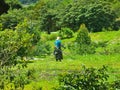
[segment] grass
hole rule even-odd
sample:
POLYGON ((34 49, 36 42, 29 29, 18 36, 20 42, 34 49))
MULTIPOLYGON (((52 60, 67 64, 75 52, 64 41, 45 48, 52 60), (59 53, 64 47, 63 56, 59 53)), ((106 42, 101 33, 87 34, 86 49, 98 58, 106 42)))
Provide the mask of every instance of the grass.
POLYGON ((52 88, 57 86, 59 85, 58 80, 58 75, 61 74, 62 74, 73 71, 80 70, 84 64, 87 67, 101 68, 103 65, 107 65, 108 66, 108 70, 110 77, 110 81, 112 81, 120 79, 120 64, 119 60, 120 56, 116 54, 117 55, 90 55, 82 56, 76 55, 74 59, 67 59, 70 57, 66 56, 63 56, 66 58, 61 62, 56 62, 54 58, 52 57, 54 56, 49 56, 47 57, 43 60, 39 59, 41 60, 33 61, 33 63, 28 63, 28 68, 26 69, 32 69, 34 68, 36 70, 35 75, 36 79, 35 82, 32 83, 29 85, 27 85, 25 90, 28 90, 28 89, 31 90, 31 86, 35 86, 34 85, 33 83, 37 83, 35 85, 38 85, 35 87, 42 87, 42 90, 52 90, 52 88))
POLYGON ((120 39, 119 34, 120 36, 120 31, 105 31, 107 32, 103 32, 91 33, 90 34, 92 41, 106 41, 119 40, 120 39))
MULTIPOLYGON (((42 90, 54 90, 51 88, 56 87, 59 85, 58 78, 59 74, 62 74, 67 73, 73 71, 80 70, 84 64, 87 68, 92 67, 96 68, 100 68, 104 65, 108 66, 108 71, 110 78, 109 76, 109 81, 120 80, 120 63, 119 58, 120 60, 120 56, 119 54, 105 55, 96 54, 80 56, 81 55, 74 55, 69 52, 68 53, 68 49, 66 49, 63 51, 64 59, 62 62, 56 62, 53 55, 48 56, 44 58, 39 58, 39 60, 32 61, 32 63, 28 63, 28 65, 27 69, 33 69, 35 70, 34 77, 35 75, 35 80, 30 84, 26 86, 25 90, 32 90, 32 88, 34 88, 33 90, 35 90, 35 88, 39 88, 42 87, 42 90)), ((120 36, 120 31, 108 31, 110 32, 106 32, 90 33, 90 34, 92 41, 109 41, 113 45, 112 41, 113 42, 117 43, 120 39, 119 34, 120 36)), ((75 40, 74 36, 73 38, 67 39, 63 39, 62 42, 65 46, 66 45, 70 42, 75 40)), ((52 39, 50 42, 49 40, 50 45, 53 46, 54 42, 52 39)))
MULTIPOLYGON (((54 57, 55 56, 51 55, 45 57, 41 57, 37 60, 30 60, 27 65, 27 68, 24 68, 23 71, 26 70, 32 70, 34 71, 33 74, 32 82, 30 84, 26 85, 24 90, 41 90, 42 87, 42 90, 53 90, 53 88, 59 86, 59 84, 58 80, 59 74, 69 73, 70 72, 78 70, 82 70, 81 69, 84 64, 87 68, 93 67, 96 68, 100 68, 104 65, 108 66, 108 71, 110 78, 109 76, 109 81, 120 80, 120 56, 119 54, 105 55, 96 54, 88 55, 82 55, 84 56, 77 55, 73 55, 68 49, 64 49, 63 52, 64 58, 62 62, 56 62, 54 57)), ((90 33, 90 34, 92 41, 105 41, 114 42, 112 41, 118 42, 120 38, 119 35, 120 35, 120 31, 112 31, 108 32, 104 32, 94 33, 90 33)), ((62 42, 65 46, 71 42, 75 40, 75 37, 68 39, 63 39, 62 42)), ((47 41, 49 42, 53 50, 54 41, 52 40, 47 41)), ((46 38, 47 36, 44 34, 43 36, 46 36, 42 38, 45 39, 47 42, 46 38)), ((110 45, 113 46, 113 44, 110 45)))

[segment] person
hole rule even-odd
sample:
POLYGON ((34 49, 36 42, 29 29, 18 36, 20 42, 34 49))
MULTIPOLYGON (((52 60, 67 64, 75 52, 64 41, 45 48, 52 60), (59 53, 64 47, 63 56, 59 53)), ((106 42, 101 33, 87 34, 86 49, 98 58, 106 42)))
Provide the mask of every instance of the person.
POLYGON ((54 53, 56 60, 57 61, 61 61, 63 58, 63 56, 61 48, 62 44, 61 43, 60 37, 57 37, 57 38, 54 43, 55 44, 54 53))

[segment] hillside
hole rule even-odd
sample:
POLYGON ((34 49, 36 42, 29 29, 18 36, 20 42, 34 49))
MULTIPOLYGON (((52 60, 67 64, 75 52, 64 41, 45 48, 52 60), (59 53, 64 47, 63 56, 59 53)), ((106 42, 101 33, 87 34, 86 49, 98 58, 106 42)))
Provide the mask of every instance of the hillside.
POLYGON ((1 2, 0 17, 0 90, 119 90, 120 88, 120 18, 120 0, 1 0, 6 2, 5 3, 1 2), (6 7, 10 7, 9 9, 6 7))
MULTIPOLYGON (((56 62, 54 56, 52 55, 47 56, 44 58, 40 58, 37 60, 31 60, 34 62, 27 64, 29 65, 28 68, 30 69, 34 68, 35 72, 36 72, 37 82, 34 82, 27 86, 25 89, 26 90, 31 88, 32 84, 35 88, 42 87, 43 90, 52 90, 54 86, 55 87, 57 87, 59 86, 58 79, 59 81, 59 77, 57 77, 61 74, 64 75, 64 74, 73 72, 74 71, 81 70, 82 66, 84 66, 84 64, 87 68, 89 67, 100 68, 104 65, 108 67, 109 79, 108 81, 113 82, 111 81, 119 80, 120 78, 120 64, 119 60, 120 56, 119 53, 109 54, 100 54, 82 55, 76 55, 71 52, 68 51, 68 49, 64 49, 63 52, 64 58, 62 62, 56 62)), ((120 37, 119 38, 120 32, 120 31, 109 31, 105 32, 91 33, 90 34, 92 41, 96 42, 101 42, 108 41, 107 45, 106 47, 102 47, 102 49, 107 48, 110 44, 108 43, 111 43, 111 47, 114 48, 114 44, 115 44, 119 43, 120 37), (115 43, 112 42, 115 41, 115 43)), ((65 44, 71 42, 75 40, 76 34, 75 37, 68 39, 64 39, 61 41, 65 44)), ((53 45, 54 41, 52 41, 54 40, 50 41, 51 45, 53 45)), ((120 46, 119 44, 118 46, 120 46)), ((118 50, 120 50, 119 48, 118 50)))
POLYGON ((105 32, 91 33, 90 35, 92 40, 95 41, 113 41, 117 43, 118 42, 119 42, 120 38, 119 34, 120 36, 120 31, 107 31, 105 32))

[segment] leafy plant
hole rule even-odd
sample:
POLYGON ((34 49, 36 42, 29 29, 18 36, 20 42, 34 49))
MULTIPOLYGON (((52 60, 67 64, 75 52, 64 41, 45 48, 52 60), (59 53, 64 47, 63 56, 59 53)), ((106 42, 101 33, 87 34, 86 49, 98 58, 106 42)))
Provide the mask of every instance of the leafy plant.
POLYGON ((51 53, 51 47, 49 43, 46 43, 42 41, 38 42, 38 43, 35 47, 33 53, 33 55, 37 56, 41 56, 50 55, 51 53))
POLYGON ((14 71, 13 68, 4 66, 2 69, 0 66, 0 81, 1 79, 0 84, 0 89, 4 90, 6 88, 9 90, 13 89, 12 90, 20 89, 24 90, 24 86, 30 83, 34 76, 33 75, 35 74, 32 74, 36 71, 32 70, 27 70, 23 71, 22 69, 24 69, 23 65, 25 64, 23 63, 24 64, 19 64, 18 66, 14 71))
POLYGON ((107 81, 109 77, 107 72, 107 68, 108 67, 104 66, 103 67, 98 69, 92 68, 86 68, 84 65, 81 71, 78 71, 65 74, 59 76, 59 80, 60 86, 54 90, 108 90, 109 88, 109 83, 107 81))
POLYGON ((59 32, 59 36, 61 36, 63 38, 69 38, 73 37, 73 31, 69 28, 62 28, 59 32))
POLYGON ((95 53, 95 47, 92 45, 90 36, 88 35, 88 31, 84 24, 82 24, 77 34, 77 36, 75 42, 70 45, 68 45, 68 47, 71 52, 76 52, 74 53, 82 55, 87 54, 91 54, 95 53))

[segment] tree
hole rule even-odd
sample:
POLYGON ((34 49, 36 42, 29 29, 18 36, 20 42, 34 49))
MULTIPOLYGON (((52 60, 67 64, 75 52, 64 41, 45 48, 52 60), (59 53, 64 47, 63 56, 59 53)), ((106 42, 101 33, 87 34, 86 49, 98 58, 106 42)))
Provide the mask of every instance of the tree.
POLYGON ((106 3, 96 3, 89 5, 85 7, 87 10, 88 11, 84 13, 85 15, 85 20, 84 21, 89 31, 95 32, 102 31, 103 28, 109 29, 107 28, 112 27, 112 25, 115 21, 115 20, 117 17, 114 11, 112 11, 110 5, 109 4, 105 2, 106 3))
POLYGON ((68 47, 72 53, 82 55, 91 54, 95 53, 95 47, 92 46, 92 44, 91 39, 89 35, 88 30, 85 25, 86 24, 82 24, 80 27, 80 29, 78 30, 76 39, 74 43, 68 46, 70 47, 68 47))
POLYGON ((85 24, 83 24, 79 27, 81 28, 79 29, 77 34, 76 41, 79 45, 85 45, 83 44, 90 45, 91 43, 91 39, 88 33, 88 29, 86 28, 85 24))
POLYGON ((21 33, 24 32, 25 32, 31 35, 33 37, 31 39, 25 47, 24 46, 19 49, 17 53, 17 55, 22 57, 27 56, 31 54, 30 51, 32 51, 32 47, 33 47, 39 42, 40 38, 40 30, 39 32, 37 26, 34 26, 34 23, 32 26, 30 21, 29 23, 29 20, 27 18, 22 22, 20 23, 16 26, 16 30, 21 33))
POLYGON ((4 66, 9 65, 11 66, 16 65, 16 59, 18 50, 22 47, 26 47, 25 48, 30 46, 30 41, 32 37, 30 34, 26 33, 26 31, 18 32, 19 31, 7 30, 3 30, 5 31, 0 31, 0 42, 1 40, 0 45, 0 64, 1 62, 0 66, 4 66))
POLYGON ((22 6, 19 0, 5 0, 6 2, 10 7, 10 9, 21 9, 22 7, 22 6))
POLYGON ((42 31, 47 31, 49 35, 52 31, 54 31, 58 28, 57 27, 56 23, 58 19, 56 11, 52 10, 49 8, 48 7, 49 3, 47 3, 43 6, 42 7, 40 10, 40 27, 42 31))
POLYGON ((7 12, 9 13, 8 14, 4 14, 0 16, 0 23, 2 23, 3 30, 6 29, 13 29, 14 30, 18 23, 22 22, 23 21, 25 17, 22 16, 26 16, 26 15, 23 10, 11 10, 7 12))
POLYGON ((4 0, 0 0, 0 15, 4 13, 7 13, 8 9, 9 9, 9 5, 7 3, 6 4, 4 0))
POLYGON ((61 30, 59 32, 59 36, 63 38, 69 38, 73 37, 73 31, 69 28, 61 28, 61 30))
POLYGON ((102 31, 102 28, 106 28, 106 29, 110 27, 112 27, 112 25, 115 21, 115 20, 117 17, 115 13, 110 6, 111 6, 110 3, 103 1, 102 2, 100 1, 92 2, 95 0, 85 1, 81 0, 80 2, 78 1, 77 1, 74 3, 67 6, 64 11, 63 14, 61 14, 63 18, 62 19, 62 24, 65 28, 65 26, 70 28, 76 31, 77 30, 79 29, 79 25, 83 23, 85 23, 85 24, 89 31, 94 32, 102 31))

